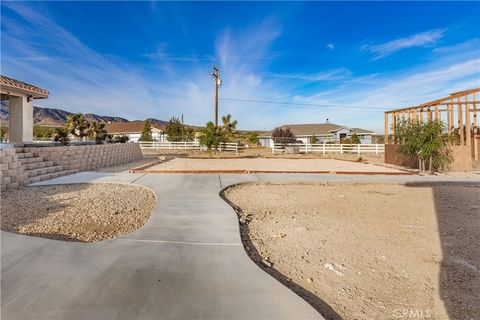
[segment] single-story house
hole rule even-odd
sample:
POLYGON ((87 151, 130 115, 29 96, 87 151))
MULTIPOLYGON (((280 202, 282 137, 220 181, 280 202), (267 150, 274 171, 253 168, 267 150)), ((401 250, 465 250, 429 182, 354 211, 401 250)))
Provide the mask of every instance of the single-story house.
MULTIPOLYGON (((144 128, 146 121, 133 121, 129 122, 117 122, 107 123, 105 127, 107 133, 115 136, 119 136, 123 135, 128 136, 130 141, 137 142, 139 139, 144 128)), ((162 142, 167 141, 167 136, 163 128, 160 127, 153 124, 151 124, 152 135, 153 141, 157 141, 162 142)))
MULTIPOLYGON (((344 139, 349 138, 354 134, 358 136, 361 144, 372 144, 372 136, 375 135, 375 132, 368 130, 357 128, 351 128, 343 125, 339 125, 327 122, 326 123, 316 124, 302 124, 282 125, 280 128, 284 129, 289 128, 293 133, 296 139, 304 143, 310 143, 312 136, 316 137, 318 143, 331 142, 333 143, 340 142, 344 139)), ((259 145, 266 147, 273 147, 272 131, 259 135, 259 145)))

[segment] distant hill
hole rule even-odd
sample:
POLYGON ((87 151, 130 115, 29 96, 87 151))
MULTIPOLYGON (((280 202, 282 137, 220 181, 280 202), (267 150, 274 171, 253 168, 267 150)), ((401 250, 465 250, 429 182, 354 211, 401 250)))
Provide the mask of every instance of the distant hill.
MULTIPOLYGON (((34 106, 33 116, 35 125, 56 127, 61 126, 65 123, 68 116, 74 114, 64 110, 53 108, 46 108, 34 106)), ((127 119, 120 117, 108 116, 104 116, 88 113, 84 114, 87 119, 92 121, 93 120, 101 122, 131 122, 127 119)), ((8 123, 3 123, 9 120, 9 113, 8 108, 2 100, 2 104, 0 106, 0 119, 2 122, 2 126, 8 125, 8 123)), ((159 127, 164 128, 168 121, 161 120, 153 118, 146 119, 159 127)))

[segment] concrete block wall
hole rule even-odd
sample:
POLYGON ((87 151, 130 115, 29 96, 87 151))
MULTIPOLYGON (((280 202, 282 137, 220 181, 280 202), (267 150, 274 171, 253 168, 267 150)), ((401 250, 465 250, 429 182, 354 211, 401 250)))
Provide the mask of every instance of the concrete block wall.
POLYGON ((7 149, 5 150, 0 150, 0 187, 2 191, 8 188, 14 188, 18 187, 22 185, 24 180, 26 180, 28 176, 24 171, 23 167, 20 163, 15 149, 7 149))
MULTIPOLYGON (((81 145, 77 146, 26 147, 22 148, 23 153, 31 153, 36 157, 42 157, 44 161, 53 161, 54 165, 63 166, 63 170, 73 170, 78 171, 93 170, 100 168, 133 161, 143 158, 140 146, 136 143, 125 143, 123 144, 81 145)), ((4 150, 0 150, 0 168, 1 190, 15 188, 24 185, 28 178, 25 167, 20 162, 15 149, 8 149, 4 150)))
POLYGON ((137 160, 143 157, 140 147, 137 143, 126 143, 124 144, 112 144, 92 145, 70 146, 46 147, 35 147, 23 148, 25 152, 31 152, 36 156, 42 157, 47 161, 53 161, 55 165, 60 165, 69 170, 79 170, 77 171, 91 170, 137 160))

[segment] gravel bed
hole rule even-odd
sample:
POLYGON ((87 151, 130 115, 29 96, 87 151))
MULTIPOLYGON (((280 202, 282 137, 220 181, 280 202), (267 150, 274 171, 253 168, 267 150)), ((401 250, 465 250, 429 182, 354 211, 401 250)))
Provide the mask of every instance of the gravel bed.
POLYGON ((149 218, 156 204, 157 199, 154 193, 144 187, 122 184, 97 183, 99 184, 78 184, 32 187, 27 187, 20 189, 3 192, 1 196, 1 229, 5 231, 65 241, 93 242, 117 237, 133 231, 143 226, 149 218))

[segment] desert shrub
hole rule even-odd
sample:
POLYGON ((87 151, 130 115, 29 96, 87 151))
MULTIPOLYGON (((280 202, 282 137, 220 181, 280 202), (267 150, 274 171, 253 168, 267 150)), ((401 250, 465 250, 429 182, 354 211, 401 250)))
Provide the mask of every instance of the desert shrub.
POLYGON ((315 135, 312 135, 311 139, 310 137, 310 143, 313 144, 317 144, 318 141, 316 136, 315 135))
POLYGON ((272 138, 274 143, 284 145, 297 142, 296 141, 296 139, 292 131, 288 127, 286 128, 277 128, 272 131, 272 138))

